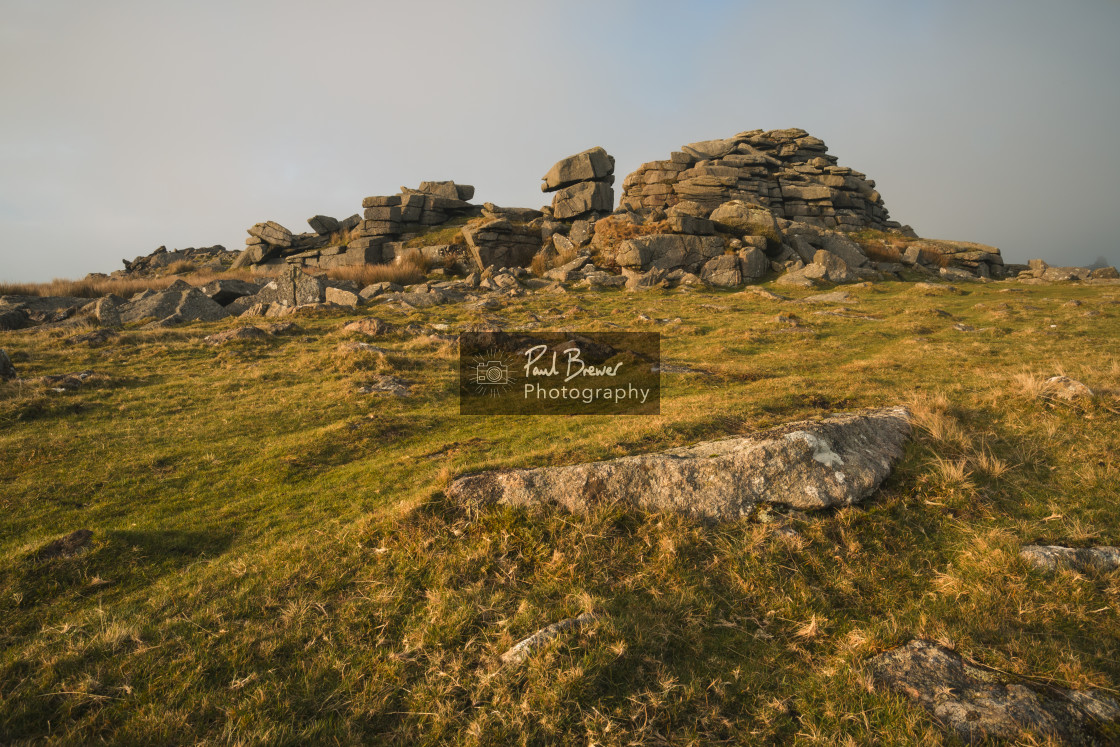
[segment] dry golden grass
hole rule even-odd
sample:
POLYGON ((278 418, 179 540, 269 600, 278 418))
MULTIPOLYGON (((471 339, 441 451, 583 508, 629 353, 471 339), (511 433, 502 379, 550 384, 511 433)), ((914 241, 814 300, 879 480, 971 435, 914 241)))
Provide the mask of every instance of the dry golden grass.
POLYGON ((899 248, 886 243, 879 244, 872 242, 868 242, 862 246, 865 253, 870 260, 878 262, 891 262, 896 263, 900 261, 902 254, 899 248))
POLYGON ((670 233, 671 231, 667 220, 637 224, 631 222, 615 216, 609 216, 595 222, 594 226, 595 244, 610 247, 627 240, 647 235, 670 233))
POLYGON ((333 279, 354 281, 364 286, 379 282, 391 282, 406 285, 423 282, 431 266, 430 261, 424 257, 419 250, 409 250, 394 262, 385 264, 365 264, 326 269, 327 276, 333 279))
POLYGON ((219 272, 202 270, 180 277, 171 276, 124 278, 115 277, 87 278, 79 280, 57 279, 43 283, 0 283, 0 295, 53 296, 96 298, 113 294, 124 298, 146 290, 162 290, 178 280, 182 280, 196 286, 204 285, 216 279, 250 279, 254 277, 253 272, 247 269, 219 272))

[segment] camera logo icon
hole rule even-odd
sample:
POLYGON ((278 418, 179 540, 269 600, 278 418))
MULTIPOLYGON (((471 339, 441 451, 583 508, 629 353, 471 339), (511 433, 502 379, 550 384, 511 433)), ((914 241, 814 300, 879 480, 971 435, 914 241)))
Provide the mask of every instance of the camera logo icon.
POLYGON ((475 383, 479 385, 490 386, 502 386, 510 384, 509 375, 509 369, 507 364, 500 360, 489 360, 477 363, 475 374, 475 383))

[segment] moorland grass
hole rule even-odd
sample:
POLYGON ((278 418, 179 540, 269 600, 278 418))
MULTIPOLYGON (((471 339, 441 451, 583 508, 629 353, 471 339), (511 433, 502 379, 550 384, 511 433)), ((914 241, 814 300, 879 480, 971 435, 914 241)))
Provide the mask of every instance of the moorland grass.
POLYGON ((515 298, 499 313, 452 305, 411 312, 374 307, 363 311, 397 323, 501 324, 661 331, 663 356, 701 372, 665 376, 659 417, 458 417, 455 348, 437 339, 390 337, 375 341, 390 353, 345 353, 340 328, 354 313, 322 312, 297 317, 302 334, 209 347, 201 338, 243 320, 159 330, 129 329, 101 348, 72 345, 58 328, 0 333, 23 378, 89 369, 100 374, 82 389, 60 393, 30 382, 4 384, 0 394, 0 743, 138 743, 333 744, 749 743, 936 744, 946 740, 928 715, 898 695, 870 690, 860 665, 868 656, 918 636, 942 640, 991 667, 1073 687, 1120 688, 1120 575, 1039 574, 1017 559, 1022 542, 1120 544, 1116 487, 1120 482, 1120 288, 1002 282, 938 294, 898 282, 853 289, 849 316, 817 315, 826 306, 770 301, 749 293, 580 291, 515 298), (684 445, 841 410, 905 403, 915 415, 915 437, 884 487, 860 507, 713 526, 610 504, 583 517, 551 508, 465 510, 440 492, 453 474, 494 467, 562 464, 684 445), (520 667, 501 667, 498 656, 521 637, 585 610, 599 614, 597 623, 560 636, 520 667), (75 558, 35 559, 43 543, 83 526, 95 532, 90 551, 75 558), (1086 383, 1098 396, 1079 405, 1050 399, 1040 382, 1060 372, 1086 383), (361 396, 358 386, 384 372, 413 383, 411 398, 361 396), (773 320, 792 311, 801 327, 773 320))

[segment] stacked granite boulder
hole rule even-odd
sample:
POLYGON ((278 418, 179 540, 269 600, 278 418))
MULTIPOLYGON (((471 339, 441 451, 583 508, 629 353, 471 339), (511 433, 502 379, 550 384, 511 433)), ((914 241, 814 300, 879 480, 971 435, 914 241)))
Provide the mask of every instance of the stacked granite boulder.
POLYGON ((342 221, 319 214, 307 220, 314 232, 295 235, 275 221, 259 223, 250 228, 245 250, 235 263, 235 267, 253 266, 278 267, 293 265, 320 269, 359 264, 377 264, 393 260, 401 250, 402 240, 460 216, 478 211, 468 201, 474 194, 474 186, 456 184, 452 181, 421 182, 418 189, 403 188, 397 195, 367 197, 363 200, 364 216, 356 214, 342 221))
POLYGON ((727 139, 693 143, 672 154, 669 159, 644 164, 624 180, 620 207, 642 213, 666 209, 685 201, 701 206, 701 218, 731 200, 767 207, 776 217, 842 231, 853 231, 870 228, 888 231, 905 231, 904 227, 891 220, 873 180, 850 168, 837 165, 837 158, 827 153, 826 143, 801 129, 751 130, 727 139))
POLYGON ((609 214, 614 208, 614 194, 613 190, 615 159, 599 146, 560 160, 555 164, 543 178, 542 192, 554 192, 550 216, 557 220, 570 221, 609 214))
POLYGON ((350 248, 366 252, 371 263, 392 261, 402 249, 400 241, 410 234, 423 232, 461 216, 477 212, 478 208, 470 203, 475 191, 472 185, 458 185, 453 181, 426 181, 416 189, 402 187, 400 193, 395 195, 366 197, 363 201, 364 219, 358 226, 357 238, 350 242, 350 248))
POLYGON ((314 267, 328 267, 365 261, 357 254, 343 257, 347 252, 347 242, 351 233, 360 224, 360 217, 356 214, 342 221, 323 215, 317 215, 307 220, 313 231, 296 235, 275 221, 268 221, 256 224, 248 229, 249 236, 246 240, 246 248, 234 263, 233 267, 298 265, 314 267))

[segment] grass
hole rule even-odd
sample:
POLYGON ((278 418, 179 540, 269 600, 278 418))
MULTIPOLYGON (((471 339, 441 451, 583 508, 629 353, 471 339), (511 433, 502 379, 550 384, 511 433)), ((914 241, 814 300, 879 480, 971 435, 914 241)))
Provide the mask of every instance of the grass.
MULTIPOLYGON (((459 216, 408 240, 405 244, 405 248, 420 248, 426 246, 446 244, 459 244, 465 246, 466 240, 462 233, 462 228, 473 221, 467 216, 459 216)), ((477 222, 483 222, 479 219, 472 219, 477 222)))
POLYGON ((570 327, 574 307, 582 329, 655 328, 663 334, 663 357, 710 372, 663 377, 662 415, 654 417, 459 418, 455 393, 456 350, 435 338, 389 337, 371 341, 389 352, 344 352, 343 310, 299 316, 302 334, 211 348, 201 339, 240 320, 156 330, 127 329, 101 348, 71 345, 58 329, 0 333, 0 343, 25 378, 90 369, 100 375, 83 389, 60 393, 33 383, 3 383, 0 401, 0 743, 309 744, 947 743, 929 716, 897 695, 869 690, 859 666, 868 656, 917 636, 944 640, 989 666, 1066 686, 1117 688, 1120 681, 1120 575, 1038 574, 1016 557, 1023 542, 1119 544, 1120 419, 1120 293, 1108 287, 966 285, 958 295, 925 296, 898 282, 853 289, 849 307, 871 320, 814 315, 815 308, 724 291, 628 293, 590 290, 516 297, 499 313, 443 305, 424 312, 376 309, 389 322, 445 323, 453 330, 488 321, 570 327), (915 415, 915 438, 883 488, 863 506, 787 519, 790 534, 758 520, 715 526, 608 505, 585 517, 551 508, 464 510, 440 492, 452 475, 483 468, 571 463, 688 444, 838 410, 906 403, 915 415), (518 639, 587 610, 599 620, 558 637, 518 667, 502 666, 498 657, 518 639), (42 544, 83 526, 95 532, 89 553, 68 559, 35 560, 42 544), (1078 404, 1049 399, 1040 383, 1060 372, 1086 383, 1098 396, 1078 404), (356 389, 378 373, 399 376, 414 385, 412 398, 374 398, 356 389), (805 326, 789 328, 772 319, 795 310, 805 326))
POLYGON ((393 263, 373 265, 367 264, 344 266, 325 270, 325 274, 332 279, 354 281, 363 286, 379 282, 391 282, 406 285, 423 282, 432 264, 417 250, 408 250, 393 263))
POLYGON ((183 280, 195 286, 204 285, 214 280, 227 278, 248 279, 256 276, 248 269, 217 272, 206 270, 194 270, 190 263, 180 262, 172 265, 169 270, 180 264, 185 265, 183 269, 187 274, 177 277, 170 274, 158 277, 135 277, 131 278, 109 277, 99 277, 77 280, 57 279, 44 283, 0 283, 0 295, 53 296, 96 298, 113 294, 126 298, 145 290, 162 290, 178 280, 183 280))

